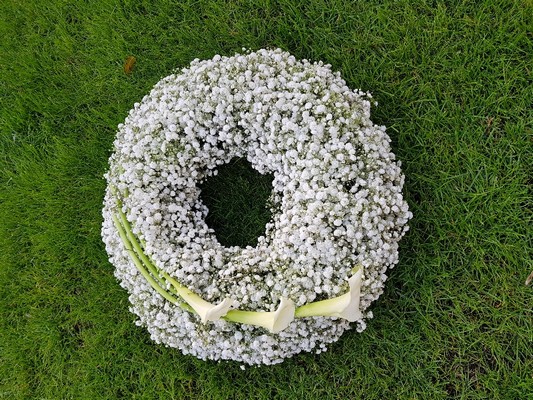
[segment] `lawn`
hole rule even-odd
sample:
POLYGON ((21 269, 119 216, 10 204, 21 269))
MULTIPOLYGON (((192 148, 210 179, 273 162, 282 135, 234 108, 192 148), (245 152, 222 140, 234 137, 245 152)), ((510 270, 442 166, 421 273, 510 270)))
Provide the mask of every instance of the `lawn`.
MULTIPOLYGON (((533 267, 532 209, 533 141, 533 1, 365 1, 317 0, 83 1, 61 0, 33 1, 2 0, 0 12, 0 399, 533 399, 533 286, 524 284, 533 267), (406 172, 405 196, 414 215, 400 249, 400 263, 391 271, 386 291, 372 307, 375 317, 362 334, 350 331, 325 354, 302 354, 275 366, 242 369, 235 362, 204 362, 153 343, 128 310, 127 295, 115 279, 100 236, 101 208, 105 186, 104 175, 118 124, 159 79, 195 59, 234 54, 244 48, 280 47, 300 58, 325 61, 341 73, 351 87, 371 91, 379 104, 373 111, 373 121, 387 126, 394 150, 406 172), (127 75, 122 64, 131 55, 138 61, 127 75)), ((239 168, 228 168, 211 187, 212 197, 229 185, 263 188, 266 182, 239 168)), ((231 235, 251 223, 251 236, 261 233, 262 218, 241 218, 237 212, 227 220, 219 220, 220 235, 231 235)), ((227 239, 247 242, 249 236, 227 239)))

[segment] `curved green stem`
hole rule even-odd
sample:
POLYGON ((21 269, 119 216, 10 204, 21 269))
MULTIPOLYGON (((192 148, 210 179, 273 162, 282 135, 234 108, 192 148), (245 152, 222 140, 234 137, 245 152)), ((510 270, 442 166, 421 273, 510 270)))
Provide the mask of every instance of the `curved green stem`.
POLYGON ((161 286, 165 287, 166 283, 161 277, 157 269, 151 262, 145 254, 132 231, 131 226, 124 213, 119 209, 119 215, 126 234, 135 251, 149 271, 159 283, 161 286))
POLYGON ((120 223, 117 217, 113 215, 113 220, 115 224, 120 237, 128 253, 132 259, 135 265, 138 270, 145 278, 156 291, 162 296, 169 301, 174 304, 178 303, 178 300, 172 296, 159 285, 145 268, 135 252, 129 244, 131 245, 131 243, 128 239, 127 235, 120 223))
POLYGON ((123 212, 119 209, 119 215, 122 221, 122 224, 114 214, 113 219, 124 244, 136 266, 139 270, 147 279, 153 288, 165 297, 166 299, 188 311, 194 312, 194 309, 187 304, 172 296, 169 291, 176 295, 180 296, 180 294, 176 289, 174 283, 178 283, 165 272, 158 269, 145 254, 132 231, 131 226, 127 220, 123 212), (155 277, 159 283, 158 284, 148 272, 148 271, 155 277), (143 262, 148 270, 144 269, 143 262), (166 286, 170 286, 170 291, 166 286), (169 281, 172 285, 168 285, 169 281))

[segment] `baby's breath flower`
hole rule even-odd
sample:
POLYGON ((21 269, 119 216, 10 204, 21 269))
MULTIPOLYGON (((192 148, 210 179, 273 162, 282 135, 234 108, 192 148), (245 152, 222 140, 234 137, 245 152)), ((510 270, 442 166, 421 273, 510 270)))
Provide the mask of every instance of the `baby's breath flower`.
POLYGON ((277 48, 192 62, 190 66, 162 79, 130 112, 118 131, 106 178, 109 185, 104 200, 102 236, 117 278, 130 295, 131 311, 139 317, 138 324, 146 327, 154 340, 205 360, 231 359, 247 364, 274 364, 302 351, 324 352, 326 345, 337 340, 353 321, 358 332, 366 327, 365 318, 373 318, 368 306, 382 294, 387 271, 398 262, 398 242, 405 233, 411 214, 401 192, 404 179, 384 127, 374 125, 370 119, 371 94, 349 89, 345 81, 326 64, 299 60, 277 48), (236 157, 245 157, 257 171, 274 175, 271 200, 272 217, 256 247, 222 247, 204 220, 209 209, 200 201, 198 184, 217 173, 217 168, 236 157), (155 291, 136 267, 112 220, 121 211, 157 272, 171 277, 204 301, 194 303, 200 315, 178 305, 179 295, 155 291), (262 312, 268 319, 258 319, 256 315, 229 311, 230 304, 242 311, 262 312), (307 317, 298 317, 298 308, 314 303, 319 305, 307 309, 307 317), (249 318, 254 324, 231 322, 231 315, 249 318), (316 310, 322 306, 329 307, 326 314, 316 310))

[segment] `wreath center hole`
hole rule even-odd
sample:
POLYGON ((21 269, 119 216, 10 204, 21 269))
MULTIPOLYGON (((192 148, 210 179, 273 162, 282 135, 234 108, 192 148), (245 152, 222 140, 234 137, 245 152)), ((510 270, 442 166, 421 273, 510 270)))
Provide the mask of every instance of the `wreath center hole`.
POLYGON ((215 231, 215 235, 220 243, 224 246, 238 246, 242 247, 251 246, 256 246, 259 237, 265 235, 265 226, 272 219, 268 201, 271 194, 273 177, 271 174, 263 175, 256 171, 245 158, 234 158, 228 163, 220 167, 216 176, 209 177, 199 186, 201 190, 200 199, 208 207, 209 212, 206 218, 207 225, 215 231))

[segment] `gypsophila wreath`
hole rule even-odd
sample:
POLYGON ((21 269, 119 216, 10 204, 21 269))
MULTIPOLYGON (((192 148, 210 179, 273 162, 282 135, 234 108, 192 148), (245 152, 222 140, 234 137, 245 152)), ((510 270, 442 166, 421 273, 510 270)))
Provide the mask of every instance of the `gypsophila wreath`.
POLYGON ((370 119, 371 95, 349 89, 339 73, 333 73, 328 65, 297 60, 288 53, 278 50, 262 50, 204 61, 194 60, 188 68, 162 79, 134 108, 119 128, 106 177, 108 185, 104 203, 102 236, 117 278, 130 295, 131 311, 139 317, 138 324, 147 327, 153 340, 207 360, 235 360, 248 364, 273 364, 302 351, 322 351, 354 323, 358 331, 365 329, 365 318, 373 317, 367 307, 382 294, 387 270, 398 262, 398 243, 405 232, 411 215, 401 193, 404 179, 384 127, 374 125, 370 119), (255 247, 223 247, 205 221, 208 210, 201 201, 198 185, 235 157, 245 157, 258 172, 272 174, 271 219, 255 247))

